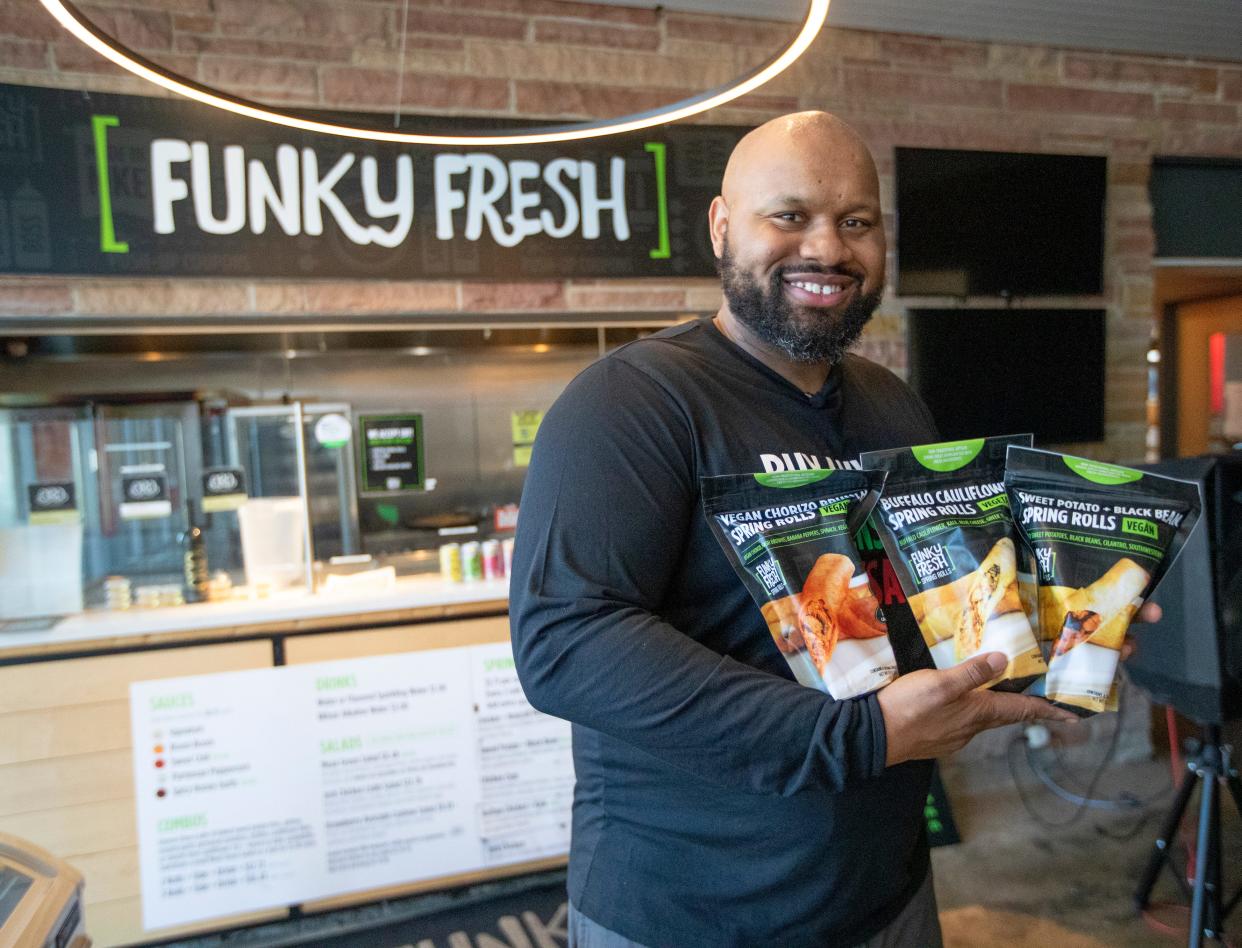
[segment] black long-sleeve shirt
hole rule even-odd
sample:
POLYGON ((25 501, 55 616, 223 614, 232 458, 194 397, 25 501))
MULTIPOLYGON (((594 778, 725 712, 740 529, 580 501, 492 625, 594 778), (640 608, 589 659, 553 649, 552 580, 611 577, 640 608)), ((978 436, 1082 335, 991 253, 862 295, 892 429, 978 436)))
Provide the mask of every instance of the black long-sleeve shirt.
MULTIPOLYGON (((702 321, 675 327, 619 349, 580 373, 541 423, 522 500, 510 595, 513 644, 522 684, 535 707, 572 721, 576 777, 569 884, 571 898, 582 913, 632 940, 659 948, 849 945, 866 939, 897 914, 925 877, 928 861, 922 814, 931 765, 920 761, 887 768, 884 724, 875 695, 840 701, 795 683, 756 606, 726 561, 702 514, 699 477, 815 466, 855 466, 860 451, 934 441, 934 426, 922 402, 889 371, 852 354, 833 369, 823 390, 809 397, 702 321)), ((905 602, 898 602, 878 568, 872 575, 885 606, 900 665, 911 666, 902 643, 921 640, 905 602)))

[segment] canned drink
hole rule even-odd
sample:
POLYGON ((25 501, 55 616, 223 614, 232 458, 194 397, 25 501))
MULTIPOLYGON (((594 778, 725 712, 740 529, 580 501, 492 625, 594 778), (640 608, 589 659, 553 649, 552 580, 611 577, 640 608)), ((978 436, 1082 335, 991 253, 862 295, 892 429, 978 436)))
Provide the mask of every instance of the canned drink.
POLYGON ((454 582, 460 582, 463 578, 463 568, 462 549, 460 543, 449 543, 440 546, 439 550, 440 564, 440 573, 442 578, 454 582))
POLYGON ((462 577, 466 582, 483 579, 483 560, 480 542, 471 541, 462 545, 461 549, 462 567, 462 577))
POLYGON ((488 579, 496 579, 501 578, 505 575, 500 542, 494 539, 490 539, 483 542, 481 547, 483 578, 488 579))
POLYGON ((505 538, 501 543, 504 576, 510 576, 512 572, 512 563, 514 544, 514 538, 505 538))

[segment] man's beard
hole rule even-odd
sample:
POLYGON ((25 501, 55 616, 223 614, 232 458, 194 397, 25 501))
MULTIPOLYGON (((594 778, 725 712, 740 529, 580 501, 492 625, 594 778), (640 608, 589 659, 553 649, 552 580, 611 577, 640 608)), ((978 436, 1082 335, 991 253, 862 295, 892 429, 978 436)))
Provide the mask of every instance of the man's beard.
MULTIPOLYGON (((783 268, 773 272, 766 292, 753 275, 739 270, 727 244, 718 263, 724 296, 733 315, 762 341, 778 349, 795 362, 836 364, 857 341, 881 300, 882 287, 870 294, 859 294, 841 311, 806 309, 805 315, 796 314, 784 291, 783 268)), ((810 273, 805 267, 798 267, 797 273, 810 273)), ((861 285, 861 278, 851 275, 861 285)))

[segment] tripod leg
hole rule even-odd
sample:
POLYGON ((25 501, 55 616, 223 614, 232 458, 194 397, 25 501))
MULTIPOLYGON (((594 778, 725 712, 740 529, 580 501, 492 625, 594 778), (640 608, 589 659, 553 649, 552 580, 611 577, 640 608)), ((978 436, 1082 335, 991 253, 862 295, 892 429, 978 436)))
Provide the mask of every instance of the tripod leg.
POLYGON ((1223 941, 1223 878, 1222 855, 1221 800, 1222 792, 1219 788, 1213 796, 1211 817, 1209 866, 1212 874, 1207 878, 1206 935, 1217 942, 1223 941))
MULTIPOLYGON (((1242 815, 1242 781, 1235 772, 1226 774, 1225 781, 1240 815, 1242 815)), ((1222 910, 1221 926, 1223 930, 1225 920, 1242 899, 1242 888, 1241 886, 1222 910)), ((1225 881, 1222 876, 1219 882, 1223 898, 1225 890, 1225 881)))
POLYGON ((1162 826, 1134 896, 1136 907, 1139 911, 1146 909, 1150 902, 1150 897, 1161 870, 1170 859, 1170 848, 1176 838, 1178 828, 1183 819, 1197 780, 1197 773, 1187 767, 1174 800, 1162 826))
POLYGON ((1196 868, 1193 891, 1188 948, 1201 948, 1205 932, 1209 877, 1213 873, 1210 865, 1211 851, 1213 802, 1217 792, 1215 771, 1210 768, 1202 768, 1199 775, 1202 783, 1196 853, 1196 868))

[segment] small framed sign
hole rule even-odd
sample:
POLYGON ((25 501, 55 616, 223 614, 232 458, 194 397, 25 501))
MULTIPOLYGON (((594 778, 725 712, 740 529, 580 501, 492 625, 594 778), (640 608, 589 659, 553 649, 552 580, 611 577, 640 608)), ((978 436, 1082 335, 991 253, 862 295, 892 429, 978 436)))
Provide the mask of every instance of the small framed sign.
POLYGON ((122 475, 122 500, 119 507, 119 511, 121 519, 151 519, 171 516, 172 508, 169 492, 168 476, 165 472, 145 472, 122 475))
POLYGON ((28 485, 28 495, 30 512, 29 521, 31 525, 44 525, 76 522, 80 517, 76 502, 76 485, 71 481, 61 482, 35 482, 28 485))
POLYGON ((358 421, 360 436, 359 440, 360 492, 365 495, 420 491, 425 489, 425 474, 422 414, 383 414, 379 415, 360 415, 358 421))
POLYGON ((210 513, 237 510, 247 499, 245 472, 241 467, 217 467, 205 470, 202 479, 202 510, 206 513, 210 513))

